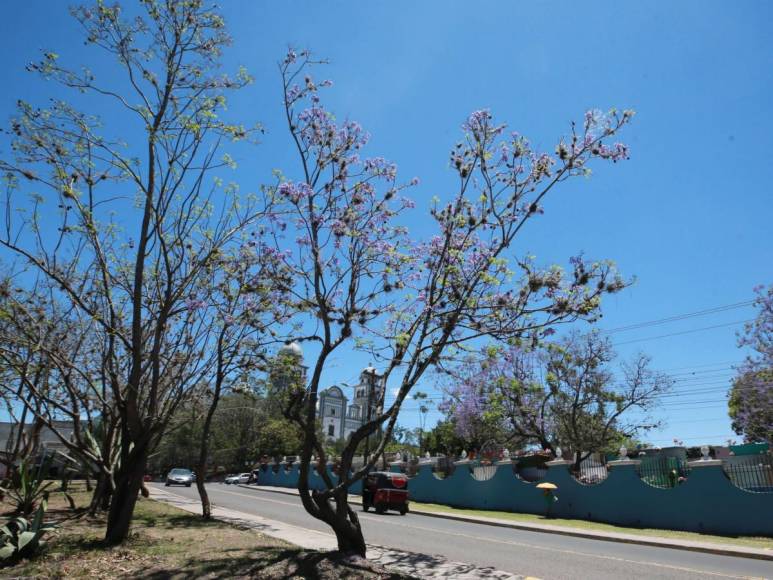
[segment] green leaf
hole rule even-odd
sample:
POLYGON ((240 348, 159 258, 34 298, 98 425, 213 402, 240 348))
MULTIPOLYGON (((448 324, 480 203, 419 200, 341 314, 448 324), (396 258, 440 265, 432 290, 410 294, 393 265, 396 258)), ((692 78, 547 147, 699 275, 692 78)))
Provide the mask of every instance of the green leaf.
POLYGON ((18 547, 19 551, 21 551, 31 542, 37 538, 37 534, 35 532, 25 531, 19 536, 18 547))
POLYGON ((43 522, 43 517, 45 512, 47 508, 47 500, 43 499, 38 508, 36 514, 32 523, 32 529, 35 530, 39 529, 43 522))

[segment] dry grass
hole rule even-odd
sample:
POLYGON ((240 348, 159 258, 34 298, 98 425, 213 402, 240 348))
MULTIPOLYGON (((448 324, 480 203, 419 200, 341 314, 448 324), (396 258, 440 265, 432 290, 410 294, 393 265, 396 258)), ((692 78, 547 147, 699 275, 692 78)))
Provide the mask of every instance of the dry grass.
MULTIPOLYGON (((372 568, 363 561, 342 561, 333 555, 301 550, 290 544, 253 531, 216 521, 205 522, 201 517, 155 501, 140 498, 137 505, 130 538, 123 546, 107 547, 101 542, 104 532, 104 516, 90 518, 83 508, 70 509, 63 493, 52 493, 49 503, 48 519, 58 523, 60 529, 51 536, 43 552, 33 560, 21 562, 0 572, 3 577, 68 578, 148 578, 152 579, 215 578, 405 578, 372 568)), ((78 507, 87 505, 89 496, 84 490, 71 493, 78 507)), ((6 518, 9 514, 10 505, 0 503, 0 510, 6 518)))

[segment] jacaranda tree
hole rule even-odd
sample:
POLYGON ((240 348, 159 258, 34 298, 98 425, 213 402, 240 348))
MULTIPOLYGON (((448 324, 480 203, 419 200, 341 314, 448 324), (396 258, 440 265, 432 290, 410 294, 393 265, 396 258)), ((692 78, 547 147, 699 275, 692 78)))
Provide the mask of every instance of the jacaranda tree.
POLYGON ((760 286, 754 289, 757 295, 755 305, 758 310, 756 319, 746 324, 744 332, 739 338, 739 346, 750 348, 751 352, 737 369, 737 375, 734 380, 729 399, 729 412, 734 430, 748 442, 773 442, 773 286, 766 288, 760 286))
POLYGON ((541 269, 532 258, 515 256, 515 243, 525 226, 542 214, 544 197, 569 178, 588 175, 593 160, 621 161, 629 156, 626 145, 611 142, 633 113, 589 111, 580 125, 572 125, 551 154, 535 151, 524 136, 508 132, 487 110, 474 111, 462 126, 462 139, 451 151, 450 164, 457 177, 457 189, 431 205, 423 239, 411 240, 404 225, 415 204, 404 196, 406 188, 418 185, 418 180, 399 181, 396 166, 381 157, 365 155, 368 134, 354 121, 339 121, 322 105, 321 90, 332 83, 313 79, 314 61, 308 52, 290 52, 280 65, 289 131, 299 163, 277 187, 277 194, 291 207, 289 220, 278 224, 287 237, 277 240, 277 249, 283 251, 296 280, 291 291, 305 330, 301 339, 315 344, 306 386, 297 388, 288 398, 285 412, 305 433, 299 480, 300 496, 308 513, 332 527, 342 553, 364 555, 366 548, 358 517, 347 501, 349 488, 371 469, 389 441, 401 406, 413 387, 433 366, 443 364, 483 338, 506 341, 525 338, 537 340, 554 325, 596 316, 602 295, 625 286, 609 262, 572 258, 568 272, 557 266, 541 269), (311 490, 312 454, 322 467, 328 458, 315 425, 317 398, 324 372, 334 353, 348 347, 368 351, 397 395, 386 407, 382 398, 374 406, 377 411, 349 436, 336 478, 319 469, 325 489, 311 490), (351 471, 357 445, 370 436, 373 452, 362 467, 351 471))
MULTIPOLYGON (((106 530, 107 543, 120 543, 126 538, 148 458, 178 408, 190 397, 200 394, 217 360, 216 338, 226 331, 217 301, 210 300, 219 279, 212 271, 221 271, 247 251, 271 202, 263 197, 239 195, 236 186, 224 184, 218 177, 233 164, 222 145, 249 136, 250 130, 222 119, 227 92, 246 86, 251 79, 242 71, 232 77, 222 73, 220 63, 221 51, 230 41, 221 16, 199 0, 144 0, 127 14, 118 6, 101 2, 71 10, 82 27, 86 43, 100 52, 114 73, 99 77, 87 67, 61 65, 58 55, 50 51, 28 68, 56 86, 58 91, 45 108, 21 101, 8 132, 12 141, 12 157, 0 159, 0 169, 9 177, 0 244, 22 264, 47 280, 55 302, 90 323, 105 356, 99 381, 99 397, 86 398, 88 405, 105 404, 115 411, 118 458, 111 482, 113 489, 106 530)), ((246 288, 240 295, 248 301, 253 292, 246 288)))
POLYGON ((595 332, 583 335, 573 332, 558 341, 532 346, 523 344, 504 348, 491 347, 463 362, 451 371, 445 404, 460 436, 469 437, 482 429, 497 430, 509 443, 517 445, 535 445, 555 452, 558 447, 572 453, 576 467, 592 453, 613 449, 623 439, 632 438, 657 426, 650 413, 674 384, 669 376, 652 370, 648 356, 641 354, 616 369, 614 363, 616 355, 608 339, 595 332))

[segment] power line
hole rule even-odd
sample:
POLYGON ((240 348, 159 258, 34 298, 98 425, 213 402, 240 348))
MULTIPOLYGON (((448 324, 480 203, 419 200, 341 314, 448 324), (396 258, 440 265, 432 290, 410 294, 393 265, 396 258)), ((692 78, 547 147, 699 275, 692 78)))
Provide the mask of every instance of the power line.
POLYGON ((632 330, 651 326, 655 326, 683 320, 695 317, 724 312, 752 305, 756 301, 753 299, 736 303, 702 310, 689 313, 680 314, 660 319, 636 323, 629 325, 601 331, 602 334, 610 334, 632 330))
POLYGON ((677 425, 695 423, 714 422, 724 420, 729 420, 729 416, 725 415, 720 417, 714 418, 708 418, 696 419, 681 421, 670 421, 662 428, 657 430, 663 430, 668 428, 672 425, 677 425))
MULTIPOLYGON (((730 366, 723 366, 717 368, 701 370, 686 371, 678 372, 673 372, 669 373, 669 376, 674 377, 678 377, 682 375, 693 375, 709 373, 730 372, 734 372, 736 367, 730 366)), ((661 372, 665 372, 670 371, 675 369, 661 369, 661 372)), ((713 365, 702 365, 705 366, 713 366, 718 363, 711 363, 713 365)), ((700 368, 698 367, 680 367, 683 368, 700 368)), ((726 364, 724 363, 719 363, 720 364, 726 364)))
MULTIPOLYGON (((691 365, 679 367, 673 367, 661 370, 665 371, 671 371, 685 369, 701 368, 720 365, 731 365, 739 363, 744 362, 742 358, 741 360, 727 361, 712 363, 708 363, 696 365, 691 365)), ((695 371, 698 372, 707 372, 705 371, 695 371)), ((678 374, 685 374, 683 373, 675 373, 678 374)), ((734 368, 732 367, 726 367, 729 368, 734 368)))
POLYGON ((655 336, 626 341, 613 344, 615 347, 634 343, 671 337, 709 330, 728 327, 746 323, 754 321, 754 319, 748 319, 739 321, 694 329, 655 336))

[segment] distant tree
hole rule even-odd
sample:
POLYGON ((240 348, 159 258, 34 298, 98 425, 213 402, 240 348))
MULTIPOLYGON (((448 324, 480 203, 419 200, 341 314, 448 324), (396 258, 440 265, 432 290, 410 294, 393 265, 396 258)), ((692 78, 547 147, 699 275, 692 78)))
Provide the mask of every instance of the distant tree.
POLYGON ((575 467, 591 453, 606 451, 626 438, 631 438, 657 426, 648 414, 674 383, 667 375, 651 370, 649 358, 641 354, 630 363, 622 365, 620 376, 616 377, 610 365, 616 356, 610 342, 595 332, 584 335, 573 333, 563 340, 533 348, 513 347, 503 350, 496 348, 487 349, 483 357, 466 362, 454 375, 457 380, 448 392, 450 407, 460 435, 471 433, 482 424, 497 427, 506 435, 507 440, 522 445, 531 443, 554 452, 557 447, 574 452, 575 467))
POLYGON ((452 419, 440 421, 426 433, 424 444, 424 448, 433 455, 442 454, 448 456, 458 455, 463 451, 474 447, 476 445, 468 441, 458 435, 459 431, 452 419))
POLYGON ((393 430, 392 439, 385 447, 385 454, 400 452, 407 450, 412 454, 417 454, 420 450, 417 445, 418 435, 420 438, 420 433, 415 432, 407 427, 397 424, 393 430))
POLYGON ((757 295, 755 302, 758 313, 754 320, 746 324, 744 332, 739 338, 739 347, 749 347, 752 351, 738 368, 729 396, 729 413, 734 431, 739 435, 743 435, 746 442, 762 442, 773 443, 773 284, 766 289, 761 286, 754 289, 757 295))
MULTIPOLYGON (((211 417, 208 441, 205 477, 210 476, 215 468, 223 467, 229 471, 241 471, 263 456, 274 457, 300 454, 301 440, 299 428, 274 412, 275 404, 262 394, 229 388, 223 391, 219 403, 211 417)), ((151 470, 162 473, 172 467, 186 467, 195 469, 198 477, 202 436, 206 419, 211 408, 211 393, 198 399, 189 401, 177 413, 150 461, 151 470)))
POLYGON ((262 242, 252 240, 233 255, 219 259, 218 267, 209 269, 210 278, 208 282, 210 310, 216 326, 213 339, 214 359, 208 379, 209 388, 204 392, 203 401, 206 407, 200 436, 199 455, 196 463, 197 487, 202 505, 202 515, 205 520, 211 519, 211 505, 205 485, 205 478, 207 473, 212 422, 223 394, 245 388, 256 381, 257 374, 267 370, 268 359, 265 353, 267 345, 277 342, 276 331, 270 328, 285 319, 287 307, 284 300, 277 298, 284 295, 290 280, 283 273, 279 256, 262 242))
POLYGON ((297 278, 292 290, 303 321, 301 340, 314 341, 316 349, 309 367, 308 386, 291 392, 285 412, 305 433, 298 489, 306 511, 334 529, 341 553, 365 556, 366 547, 359 520, 347 500, 349 488, 372 468, 390 440, 402 403, 427 371, 485 336, 503 340, 536 336, 554 324, 595 318, 603 293, 618 291, 625 286, 610 263, 573 258, 569 274, 557 267, 541 270, 530 257, 508 261, 507 252, 527 223, 543 212, 543 199, 558 184, 574 176, 587 176, 593 158, 617 161, 628 157, 624 144, 608 144, 631 117, 632 112, 588 113, 581 127, 571 126, 569 135, 557 143, 554 156, 534 151, 526 139, 513 133, 510 138, 488 111, 475 111, 463 125, 464 137, 452 151, 450 161, 459 187, 443 202, 434 203, 425 239, 411 242, 400 220, 415 204, 403 196, 403 189, 418 182, 398 183, 396 166, 379 157, 363 158, 368 135, 355 121, 338 122, 322 105, 320 89, 331 83, 314 81, 310 69, 315 63, 307 52, 290 51, 280 66, 289 132, 298 154, 298 178, 281 181, 276 191, 290 206, 288 221, 296 241, 286 254, 289 268, 297 278), (325 462, 324 441, 317 436, 316 413, 319 389, 332 355, 346 345, 367 351, 382 367, 384 378, 397 384, 395 400, 386 407, 381 392, 373 416, 349 436, 336 480, 322 472, 323 489, 312 489, 309 481, 312 455, 325 462), (375 441, 374 455, 361 468, 351 471, 353 457, 361 441, 375 441))

